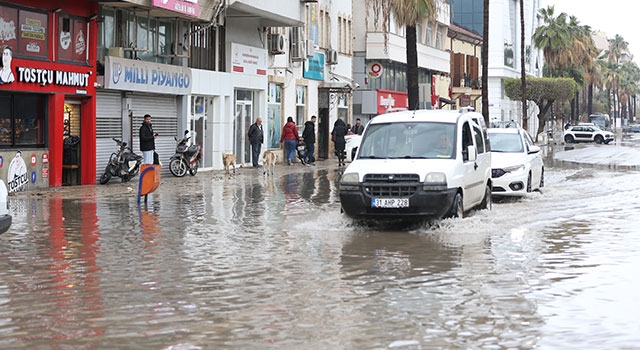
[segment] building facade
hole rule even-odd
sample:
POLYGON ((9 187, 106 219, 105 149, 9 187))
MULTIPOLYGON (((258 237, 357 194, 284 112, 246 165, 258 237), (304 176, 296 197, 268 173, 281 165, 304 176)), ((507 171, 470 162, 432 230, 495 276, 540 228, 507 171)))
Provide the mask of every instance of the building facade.
POLYGON ((8 185, 9 192, 67 184, 72 185, 95 183, 95 142, 96 70, 95 63, 98 4, 90 2, 77 2, 67 1, 55 2, 34 0, 26 1, 17 0, 10 3, 0 1, 0 45, 3 51, 2 70, 0 77, 0 105, 2 126, 0 130, 0 175, 8 185))
POLYGON ((354 116, 365 122, 376 115, 399 109, 430 108, 457 108, 452 98, 450 71, 450 58, 447 49, 447 32, 450 22, 449 5, 446 1, 436 0, 437 11, 434 19, 416 25, 420 93, 419 106, 408 106, 406 70, 406 49, 405 28, 395 23, 392 12, 386 25, 382 19, 380 3, 363 0, 353 0, 354 5, 363 15, 356 18, 354 22, 354 30, 355 44, 353 77, 359 88, 354 93, 354 116), (385 24, 388 28, 385 34, 385 24))

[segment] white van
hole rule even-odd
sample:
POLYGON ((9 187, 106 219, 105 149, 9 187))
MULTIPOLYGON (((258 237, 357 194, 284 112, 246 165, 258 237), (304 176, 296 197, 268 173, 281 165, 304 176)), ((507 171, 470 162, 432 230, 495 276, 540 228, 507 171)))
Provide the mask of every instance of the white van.
POLYGON ((365 219, 420 220, 447 217, 462 217, 472 207, 491 209, 491 154, 484 120, 481 114, 472 111, 418 110, 379 115, 371 120, 365 131, 355 159, 345 170, 340 180, 340 198, 342 211, 351 218, 361 220, 365 219))

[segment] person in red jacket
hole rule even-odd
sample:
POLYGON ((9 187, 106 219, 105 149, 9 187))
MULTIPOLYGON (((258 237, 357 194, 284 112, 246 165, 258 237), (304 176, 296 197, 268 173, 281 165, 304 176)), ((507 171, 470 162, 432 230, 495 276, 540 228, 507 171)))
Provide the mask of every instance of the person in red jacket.
POLYGON ((299 138, 298 131, 297 127, 293 120, 292 116, 289 116, 286 123, 283 128, 280 141, 282 143, 284 142, 285 149, 285 153, 288 165, 292 165, 298 138, 299 138))

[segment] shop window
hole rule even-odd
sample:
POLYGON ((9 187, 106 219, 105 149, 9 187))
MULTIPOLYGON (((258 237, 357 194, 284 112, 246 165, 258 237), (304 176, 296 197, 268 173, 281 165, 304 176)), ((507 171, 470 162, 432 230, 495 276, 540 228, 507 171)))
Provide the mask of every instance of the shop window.
POLYGON ((45 147, 44 131, 46 104, 46 96, 33 94, 0 94, 0 147, 5 148, 12 148, 17 146, 26 147, 45 147))
POLYGON ((11 48, 15 56, 46 59, 48 54, 47 40, 49 33, 47 32, 48 26, 48 14, 44 11, 36 11, 28 10, 17 7, 11 7, 7 5, 0 5, 0 19, 3 23, 0 39, 0 46, 8 45, 11 48))
POLYGON ((58 35, 58 60, 86 64, 88 56, 88 32, 88 26, 86 20, 80 18, 76 18, 65 15, 61 15, 58 19, 58 26, 59 30, 58 35))

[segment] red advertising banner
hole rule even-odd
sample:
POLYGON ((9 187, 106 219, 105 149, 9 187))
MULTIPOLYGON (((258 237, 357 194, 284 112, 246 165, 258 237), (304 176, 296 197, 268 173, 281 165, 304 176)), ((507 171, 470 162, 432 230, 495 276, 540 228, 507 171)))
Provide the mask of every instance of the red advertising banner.
POLYGON ((378 103, 377 110, 378 114, 382 114, 393 110, 397 110, 408 109, 408 93, 396 91, 377 89, 377 99, 378 103))

